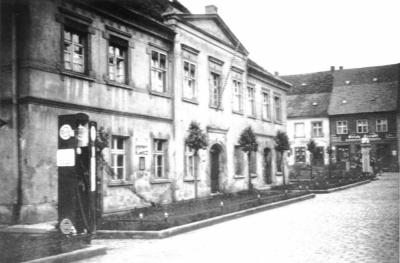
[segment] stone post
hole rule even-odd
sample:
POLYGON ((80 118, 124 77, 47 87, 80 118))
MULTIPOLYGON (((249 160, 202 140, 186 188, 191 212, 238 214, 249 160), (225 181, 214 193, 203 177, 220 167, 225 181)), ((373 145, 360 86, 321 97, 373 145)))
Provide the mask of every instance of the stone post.
POLYGON ((370 164, 370 154, 371 146, 369 140, 366 136, 364 136, 361 141, 361 145, 362 163, 362 170, 363 174, 369 173, 373 172, 372 171, 370 164))

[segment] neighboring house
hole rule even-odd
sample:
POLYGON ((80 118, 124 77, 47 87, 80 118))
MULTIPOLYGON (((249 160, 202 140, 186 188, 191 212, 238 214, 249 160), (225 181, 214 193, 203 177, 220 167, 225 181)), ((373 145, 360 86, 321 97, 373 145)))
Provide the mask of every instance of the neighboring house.
POLYGON ((359 160, 361 144, 361 138, 366 137, 370 140, 371 146, 371 155, 374 159, 378 159, 384 171, 398 171, 398 124, 396 118, 398 111, 399 71, 400 64, 362 68, 339 70, 334 73, 334 85, 328 110, 329 118, 330 116, 331 138, 332 145, 336 148, 335 158, 337 162, 347 163, 347 167, 354 166, 359 160))
POLYGON ((235 192, 246 188, 246 177, 248 169, 252 171, 254 185, 259 188, 279 184, 285 171, 279 171, 275 166, 276 155, 273 138, 278 130, 286 130, 286 93, 291 85, 275 77, 248 59, 248 53, 218 15, 215 7, 209 5, 207 15, 193 15, 176 1, 157 0, 157 4, 136 5, 127 1, 122 4, 114 1, 99 3, 67 0, 63 1, 43 0, 39 1, 25 1, 20 6, 8 1, 1 2, 1 90, 0 119, 8 121, 0 128, 0 147, 3 153, 0 157, 0 173, 3 179, 0 185, 0 224, 19 223, 34 223, 58 220, 58 202, 58 169, 56 162, 59 135, 58 116, 67 114, 84 113, 110 133, 109 149, 103 152, 110 171, 102 175, 103 212, 107 213, 124 211, 147 205, 151 202, 161 203, 193 197, 193 173, 191 152, 184 147, 184 140, 190 121, 197 120, 209 136, 210 144, 207 150, 200 152, 200 196, 221 192, 235 192), (236 145, 240 134, 248 126, 252 126, 257 135, 260 150, 253 156, 249 169, 244 155, 236 145))
POLYGON ((329 155, 326 153, 329 146, 329 120, 327 111, 333 83, 332 71, 312 73, 295 75, 282 76, 282 78, 292 84, 293 86, 289 93, 287 98, 288 102, 287 114, 287 131, 291 146, 291 153, 288 160, 290 165, 299 164, 310 164, 310 154, 307 150, 307 144, 313 138, 319 150, 313 157, 313 165, 327 165, 329 162, 329 155))
POLYGON ((286 114, 286 93, 290 85, 272 75, 252 61, 248 59, 248 52, 220 17, 215 6, 206 6, 206 14, 189 14, 169 10, 165 16, 167 24, 174 28, 177 36, 174 43, 175 71, 174 121, 176 144, 176 177, 178 198, 194 198, 194 176, 193 153, 183 144, 191 121, 197 121, 208 136, 209 142, 208 148, 200 153, 200 159, 198 184, 200 197, 214 193, 238 191, 247 189, 247 175, 250 168, 253 185, 257 188, 269 187, 282 181, 282 171, 275 166, 276 155, 273 138, 278 130, 285 130, 286 114), (238 145, 240 133, 250 125, 256 133, 260 151, 252 155, 249 168, 246 156, 238 145))

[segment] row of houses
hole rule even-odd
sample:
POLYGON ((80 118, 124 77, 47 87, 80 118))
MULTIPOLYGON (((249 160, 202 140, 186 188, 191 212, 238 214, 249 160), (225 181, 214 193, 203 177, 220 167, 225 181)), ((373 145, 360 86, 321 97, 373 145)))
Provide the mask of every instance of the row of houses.
POLYGON ((314 155, 314 164, 319 165, 327 165, 331 162, 342 163, 348 170, 359 162, 361 147, 361 139, 364 137, 368 138, 371 144, 371 159, 380 165, 384 171, 398 171, 399 139, 398 135, 399 129, 398 117, 399 113, 398 106, 399 102, 400 64, 388 65, 362 68, 346 69, 333 67, 328 71, 286 76, 281 77, 294 85, 288 95, 288 135, 291 141, 291 155, 289 159, 289 165, 310 163, 310 154, 307 150, 307 144, 312 138, 316 143, 319 149, 319 153, 314 155))
POLYGON ((254 187, 268 188, 281 182, 287 169, 275 164, 280 158, 274 148, 274 137, 278 130, 286 131, 286 95, 291 85, 286 81, 271 74, 248 57, 249 53, 217 13, 216 6, 207 6, 204 14, 193 14, 177 1, 150 1, 140 4, 136 1, 108 1, 39 0, 35 1, 1 1, 1 62, 0 117, 2 121, 0 131, 0 172, 2 179, 0 186, 0 223, 35 223, 57 220, 59 190, 56 154, 59 140, 58 118, 62 115, 84 113, 110 134, 109 148, 103 152, 112 173, 106 173, 102 179, 103 212, 108 213, 123 211, 147 205, 151 202, 160 203, 194 198, 193 151, 186 147, 184 142, 191 121, 197 121, 208 136, 209 146, 200 152, 198 187, 200 197, 225 192, 236 192, 247 188, 246 173, 251 171, 254 187), (248 168, 246 157, 237 145, 240 133, 248 126, 252 127, 257 137, 259 151, 252 156, 248 168))

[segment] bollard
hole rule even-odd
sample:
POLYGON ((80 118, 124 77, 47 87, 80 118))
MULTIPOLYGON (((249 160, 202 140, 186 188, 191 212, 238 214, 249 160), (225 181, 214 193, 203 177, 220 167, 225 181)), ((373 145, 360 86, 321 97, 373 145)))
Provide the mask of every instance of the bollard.
POLYGON ((224 203, 222 200, 220 203, 221 213, 223 213, 224 203))
POLYGON ((141 226, 142 225, 144 216, 143 213, 139 213, 139 218, 141 226))

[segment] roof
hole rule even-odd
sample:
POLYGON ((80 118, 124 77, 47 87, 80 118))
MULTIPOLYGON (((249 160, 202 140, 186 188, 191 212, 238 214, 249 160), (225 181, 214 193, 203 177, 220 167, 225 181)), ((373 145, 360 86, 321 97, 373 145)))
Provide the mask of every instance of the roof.
POLYGON ((291 84, 284 80, 272 74, 265 69, 254 61, 250 59, 247 60, 247 66, 250 74, 251 73, 255 73, 262 76, 267 78, 282 85, 282 84, 288 88, 291 87, 291 84))
POLYGON ((392 111, 397 110, 397 100, 399 85, 399 81, 393 81, 387 82, 353 85, 340 86, 334 87, 329 105, 328 111, 329 115, 336 115, 362 113, 392 111))
POLYGON ((303 74, 282 76, 282 78, 293 85, 291 91, 290 89, 289 94, 303 94, 318 93, 322 93, 331 92, 333 84, 333 77, 331 71, 324 72, 320 72, 303 74))
POLYGON ((319 117, 328 116, 327 111, 330 97, 330 93, 314 93, 312 94, 293 94, 287 96, 287 112, 288 118, 303 117, 319 117))

